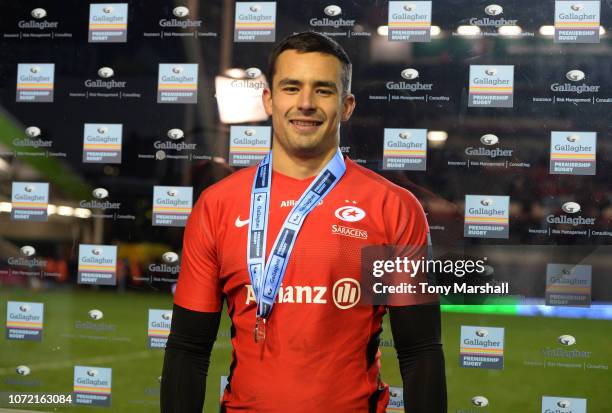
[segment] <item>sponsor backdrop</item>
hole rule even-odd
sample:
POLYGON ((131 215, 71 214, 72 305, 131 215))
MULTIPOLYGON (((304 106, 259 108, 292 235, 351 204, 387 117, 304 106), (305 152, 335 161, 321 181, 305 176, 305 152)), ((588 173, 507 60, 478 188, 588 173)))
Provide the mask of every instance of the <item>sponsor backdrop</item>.
MULTIPOLYGON (((470 247, 489 259, 484 277, 521 281, 504 305, 443 305, 443 331, 451 413, 486 412, 600 413, 612 411, 609 333, 612 324, 610 268, 612 135, 609 119, 612 108, 612 5, 609 1, 517 0, 236 2, 232 1, 136 1, 109 3, 39 1, 3 3, 0 20, 0 317, 6 320, 4 339, 0 343, 0 407, 83 412, 99 407, 114 411, 153 412, 158 404, 163 351, 170 328, 173 290, 180 268, 181 241, 187 217, 203 189, 240 168, 256 164, 270 150, 272 129, 259 101, 266 80, 267 55, 274 42, 297 31, 311 30, 328 34, 344 46, 354 62, 352 90, 357 99, 356 113, 341 131, 341 149, 349 158, 415 193, 428 214, 435 255, 458 259, 475 256, 456 252, 470 247), (7 393, 60 393, 72 396, 72 405, 10 405, 7 393)), ((213 353, 205 412, 215 412, 231 358, 229 320, 224 318, 213 353)), ((381 339, 383 379, 393 387, 389 411, 403 411, 401 380, 387 323, 381 339)), ((350 311, 360 293, 348 278, 344 286, 331 286, 305 305, 336 305, 338 311, 350 311)), ((338 219, 329 234, 367 239, 358 221, 369 213, 351 204, 335 212, 338 219)), ((227 227, 247 225, 239 217, 227 227)))

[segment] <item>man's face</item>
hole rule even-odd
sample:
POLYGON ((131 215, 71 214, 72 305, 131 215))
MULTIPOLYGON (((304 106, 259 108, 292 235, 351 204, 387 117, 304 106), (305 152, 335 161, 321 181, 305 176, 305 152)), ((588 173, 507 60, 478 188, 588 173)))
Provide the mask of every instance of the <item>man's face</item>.
POLYGON ((338 132, 340 122, 349 119, 355 106, 355 99, 353 95, 342 96, 342 64, 335 56, 316 52, 300 53, 294 50, 286 50, 279 55, 276 62, 274 78, 271 79, 273 93, 268 89, 264 90, 263 101, 266 112, 272 119, 274 134, 274 143, 280 145, 282 149, 292 155, 305 158, 315 157, 329 152, 338 145, 338 132))

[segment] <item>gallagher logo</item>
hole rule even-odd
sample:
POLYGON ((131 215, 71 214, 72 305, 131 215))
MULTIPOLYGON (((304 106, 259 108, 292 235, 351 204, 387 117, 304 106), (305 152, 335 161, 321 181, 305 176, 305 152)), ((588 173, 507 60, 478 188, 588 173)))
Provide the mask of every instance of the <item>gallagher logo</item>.
POLYGON ((554 92, 566 92, 579 94, 586 93, 595 93, 600 91, 600 85, 589 85, 584 82, 580 84, 575 84, 577 82, 583 81, 586 77, 586 73, 578 69, 574 69, 567 72, 565 78, 574 84, 571 83, 553 83, 549 88, 554 92))
MULTIPOLYGON (((418 81, 414 82, 407 82, 402 80, 398 82, 390 81, 386 82, 386 89, 391 90, 407 90, 413 92, 424 90, 431 91, 434 83, 422 83, 418 81)), ((405 68, 400 73, 400 77, 408 81, 412 81, 420 77, 419 70, 412 68, 405 68)))
POLYGON ((576 340, 574 336, 568 335, 562 335, 558 337, 558 342, 563 345, 567 346, 571 346, 575 344, 576 342, 576 340))
POLYGON ((356 24, 354 19, 344 19, 341 17, 337 17, 342 14, 342 10, 340 6, 334 5, 329 5, 323 9, 324 15, 331 17, 331 19, 327 17, 322 19, 314 18, 310 19, 309 24, 315 27, 325 26, 337 28, 344 27, 352 27, 356 24), (336 17, 336 19, 332 18, 336 17))
POLYGON ((366 212, 360 208, 355 206, 344 206, 337 209, 334 214, 339 219, 343 221, 350 222, 356 222, 362 220, 366 216, 366 212))
POLYGON ((488 406, 489 402, 487 398, 483 396, 474 396, 471 400, 473 405, 479 407, 483 407, 488 406))

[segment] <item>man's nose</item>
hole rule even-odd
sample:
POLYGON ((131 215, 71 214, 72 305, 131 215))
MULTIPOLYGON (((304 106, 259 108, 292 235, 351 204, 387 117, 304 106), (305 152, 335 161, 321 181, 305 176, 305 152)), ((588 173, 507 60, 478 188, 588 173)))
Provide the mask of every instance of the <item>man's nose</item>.
POLYGON ((315 109, 315 107, 313 91, 308 88, 303 88, 300 93, 298 103, 298 109, 302 111, 311 111, 315 109))

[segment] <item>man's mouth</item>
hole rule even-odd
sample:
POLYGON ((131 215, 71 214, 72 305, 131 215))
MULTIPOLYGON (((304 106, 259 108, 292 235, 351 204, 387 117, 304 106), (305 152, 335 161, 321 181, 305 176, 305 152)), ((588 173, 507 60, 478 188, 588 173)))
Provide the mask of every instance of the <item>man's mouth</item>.
POLYGON ((323 122, 322 121, 314 120, 298 119, 294 119, 289 121, 297 131, 304 132, 311 132, 316 130, 323 122))

